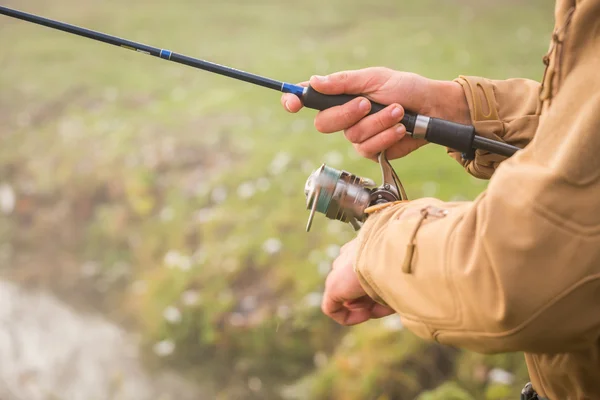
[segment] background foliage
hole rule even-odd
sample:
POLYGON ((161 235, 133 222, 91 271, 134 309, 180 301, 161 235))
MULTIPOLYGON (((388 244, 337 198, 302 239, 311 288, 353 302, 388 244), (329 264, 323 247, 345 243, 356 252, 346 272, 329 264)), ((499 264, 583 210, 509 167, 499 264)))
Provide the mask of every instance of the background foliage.
MULTIPOLYGON (((340 328, 322 316, 319 307, 324 278, 341 245, 354 236, 351 227, 317 217, 310 234, 304 232, 307 215, 303 187, 308 174, 322 163, 380 180, 378 165, 358 157, 340 134, 320 135, 312 126, 314 112, 307 110, 293 116, 283 111, 276 92, 47 29, 3 18, 0 23, 0 182, 6 198, 0 220, 1 275, 26 287, 47 287, 80 309, 98 310, 142 336, 148 367, 173 366, 183 375, 213 388, 221 398, 383 399, 515 399, 527 378, 521 354, 485 356, 425 343, 403 329, 394 317, 351 328, 340 328)), ((304 81, 311 75, 378 65, 415 72, 436 79, 452 79, 460 74, 503 79, 515 76, 540 80, 552 23, 552 2, 442 0, 360 2, 356 1, 239 1, 120 1, 11 1, 6 5, 290 82, 304 81)), ((409 157, 393 162, 411 198, 433 196, 448 200, 473 199, 487 184, 470 177, 440 148, 429 145, 409 157)))

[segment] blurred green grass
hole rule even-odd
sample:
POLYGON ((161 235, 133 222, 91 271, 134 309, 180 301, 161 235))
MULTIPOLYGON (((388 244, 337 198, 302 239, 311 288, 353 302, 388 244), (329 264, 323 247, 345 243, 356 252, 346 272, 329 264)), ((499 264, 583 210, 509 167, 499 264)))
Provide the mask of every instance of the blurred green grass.
MULTIPOLYGON (((50 264, 73 264, 60 277, 70 274, 86 262, 100 264, 101 290, 113 311, 142 331, 149 347, 161 340, 176 342, 175 362, 197 375, 198 364, 209 365, 201 372, 228 390, 255 375, 265 382, 261 393, 243 392, 264 399, 266 392, 311 372, 315 352, 332 353, 346 331, 378 336, 368 328, 338 329, 320 315, 314 300, 322 288, 325 270, 340 245, 354 236, 349 226, 317 217, 310 234, 304 232, 307 215, 303 187, 309 173, 323 163, 380 181, 379 166, 358 157, 340 134, 322 135, 314 130, 312 109, 290 116, 280 106, 278 93, 205 72, 3 17, 0 24, 0 180, 13 186, 20 201, 14 214, 0 217, 8 224, 1 237, 14 247, 13 276, 24 252, 31 252, 50 264), (171 305, 183 311, 182 323, 165 322, 163 311, 171 305), (203 300, 193 306, 182 304, 182 293, 197 292, 203 300)), ((552 25, 552 5, 540 0, 525 3, 462 0, 384 1, 373 3, 350 1, 171 1, 83 2, 60 0, 50 3, 34 0, 7 3, 23 10, 289 82, 301 82, 313 75, 377 65, 414 72, 436 79, 452 79, 460 74, 502 79, 513 77, 539 79, 552 25)), ((441 148, 431 145, 393 163, 411 199, 428 196, 449 200, 470 200, 483 191, 487 183, 470 177, 441 148)), ((339 381, 317 373, 325 392, 332 390, 349 399, 343 385, 355 378, 328 364, 339 381)), ((358 382, 358 397, 373 393, 384 378, 395 383, 393 373, 382 378, 358 382)), ((389 368, 397 368, 405 352, 399 348, 389 368)), ((74 278, 72 290, 83 288, 74 278)), ((471 394, 482 388, 472 384, 471 394)), ((466 387, 468 378, 457 378, 466 387)), ((418 394, 421 387, 406 389, 418 394)))

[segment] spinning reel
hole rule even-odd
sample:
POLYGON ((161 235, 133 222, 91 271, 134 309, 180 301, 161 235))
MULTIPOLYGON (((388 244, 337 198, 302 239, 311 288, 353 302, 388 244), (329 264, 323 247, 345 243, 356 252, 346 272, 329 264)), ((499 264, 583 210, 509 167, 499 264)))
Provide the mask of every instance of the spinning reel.
POLYGON ((351 224, 357 232, 369 215, 364 211, 370 207, 380 204, 408 199, 400 179, 386 157, 385 152, 381 152, 378 158, 382 173, 383 184, 378 187, 373 180, 357 176, 346 171, 342 171, 329 167, 324 164, 310 175, 305 186, 305 194, 307 198, 307 208, 310 212, 307 227, 307 233, 310 229, 316 212, 324 214, 327 218, 351 224))

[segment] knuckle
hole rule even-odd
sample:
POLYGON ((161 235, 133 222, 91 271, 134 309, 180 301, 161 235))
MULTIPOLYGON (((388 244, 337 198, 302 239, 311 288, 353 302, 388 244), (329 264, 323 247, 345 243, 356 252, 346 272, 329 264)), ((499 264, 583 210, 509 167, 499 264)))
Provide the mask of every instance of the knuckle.
POLYGON ((378 115, 375 119, 374 124, 379 133, 387 129, 392 122, 391 118, 392 120, 391 113, 387 112, 389 113, 378 113, 381 115, 378 115))
POLYGON ((336 74, 335 75, 336 80, 340 82, 344 82, 348 80, 348 77, 349 75, 347 71, 342 71, 336 74))
POLYGON ((354 119, 355 114, 350 107, 346 106, 344 106, 342 112, 342 117, 344 121, 347 125, 352 124, 355 118, 354 119))
POLYGON ((344 134, 346 138, 349 142, 354 143, 356 144, 360 142, 361 133, 358 127, 356 126, 352 126, 354 127, 349 128, 344 131, 344 134))

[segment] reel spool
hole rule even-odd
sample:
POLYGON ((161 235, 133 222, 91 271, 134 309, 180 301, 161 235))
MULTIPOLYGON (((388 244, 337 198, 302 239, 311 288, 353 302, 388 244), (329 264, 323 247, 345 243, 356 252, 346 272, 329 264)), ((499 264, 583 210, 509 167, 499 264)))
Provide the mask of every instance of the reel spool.
POLYGON ((310 175, 305 186, 305 194, 307 198, 307 208, 310 212, 307 227, 307 233, 310 229, 316 212, 324 214, 327 218, 351 224, 357 232, 369 215, 364 212, 368 207, 379 204, 401 200, 408 200, 407 196, 401 182, 393 168, 387 159, 384 152, 379 154, 378 160, 382 171, 383 181, 382 186, 376 186, 375 182, 369 178, 359 177, 349 172, 337 170, 324 164, 310 175))

